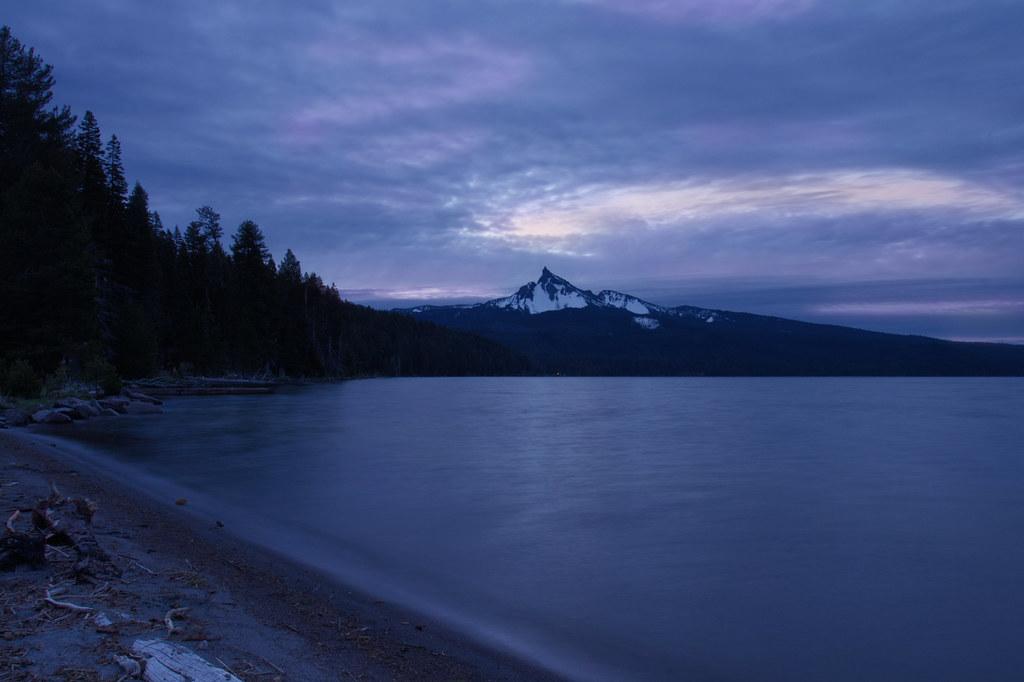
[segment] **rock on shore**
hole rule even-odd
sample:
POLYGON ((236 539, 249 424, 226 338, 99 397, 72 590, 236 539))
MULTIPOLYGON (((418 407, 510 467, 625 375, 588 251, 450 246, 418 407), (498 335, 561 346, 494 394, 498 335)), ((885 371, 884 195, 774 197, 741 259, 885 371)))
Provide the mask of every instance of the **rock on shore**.
POLYGON ((86 399, 71 397, 57 399, 50 407, 40 408, 30 413, 15 407, 0 409, 0 428, 25 426, 32 423, 43 424, 69 424, 74 421, 100 417, 113 417, 123 414, 158 414, 163 412, 163 401, 134 390, 126 390, 125 395, 104 397, 97 399, 86 399))
POLYGON ((72 423, 72 416, 66 411, 61 409, 43 409, 35 412, 31 415, 32 421, 36 423, 51 424, 55 424, 72 423))

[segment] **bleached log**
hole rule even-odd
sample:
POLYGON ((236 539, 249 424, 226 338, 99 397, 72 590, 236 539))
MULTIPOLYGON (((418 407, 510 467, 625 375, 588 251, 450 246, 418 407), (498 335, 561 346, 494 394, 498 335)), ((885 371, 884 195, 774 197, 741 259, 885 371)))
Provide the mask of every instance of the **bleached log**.
POLYGON ((164 621, 169 633, 173 633, 176 628, 172 618, 183 616, 188 610, 187 606, 183 608, 178 608, 170 609, 165 615, 164 621))
POLYGON ((138 640, 133 643, 132 652, 145 661, 143 679, 147 682, 242 682, 239 678, 227 671, 210 664, 187 648, 166 641, 156 640, 138 640))
POLYGON ((69 602, 56 600, 53 596, 51 591, 47 590, 45 599, 44 600, 46 603, 59 608, 62 608, 77 612, 90 612, 94 609, 90 607, 83 606, 69 602))
POLYGON ((51 504, 55 505, 59 505, 64 501, 64 497, 55 484, 52 480, 50 483, 50 495, 48 499, 51 504))
POLYGON ((126 656, 118 655, 115 656, 115 660, 124 671, 125 675, 120 679, 129 678, 134 678, 142 676, 142 668, 138 661, 126 656))

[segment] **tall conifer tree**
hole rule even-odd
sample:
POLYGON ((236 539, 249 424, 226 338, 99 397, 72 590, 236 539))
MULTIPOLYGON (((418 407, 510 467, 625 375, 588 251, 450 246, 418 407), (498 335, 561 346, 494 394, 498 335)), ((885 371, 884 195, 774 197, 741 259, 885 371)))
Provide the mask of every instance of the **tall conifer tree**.
POLYGON ((112 135, 107 143, 104 158, 104 167, 108 184, 108 188, 113 200, 122 207, 127 200, 128 188, 123 167, 121 145, 116 135, 112 135))
POLYGON ((67 141, 74 119, 67 106, 59 108, 50 107, 54 82, 52 66, 43 62, 33 49, 24 47, 7 25, 0 28, 0 202, 4 190, 17 182, 22 172, 35 162, 64 173, 67 160, 67 141))

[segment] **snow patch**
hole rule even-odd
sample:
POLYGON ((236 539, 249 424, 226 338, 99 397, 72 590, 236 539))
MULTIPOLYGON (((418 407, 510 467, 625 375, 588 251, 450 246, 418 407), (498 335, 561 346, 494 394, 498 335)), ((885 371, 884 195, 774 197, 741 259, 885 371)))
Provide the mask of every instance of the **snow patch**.
POLYGON ((601 306, 601 302, 593 293, 579 289, 567 281, 553 274, 545 268, 539 280, 525 285, 511 296, 492 300, 482 305, 501 309, 525 311, 530 314, 537 314, 570 308, 585 308, 591 306, 601 306))
MULTIPOLYGON (((567 309, 595 308, 624 310, 650 322, 636 322, 649 329, 654 329, 661 324, 652 318, 645 317, 656 313, 684 317, 693 317, 710 323, 724 318, 713 311, 686 306, 669 308, 648 302, 631 295, 611 290, 604 290, 597 294, 577 287, 563 278, 556 275, 545 267, 537 281, 524 284, 515 294, 474 305, 449 307, 479 308, 483 307, 537 314, 567 309), (655 326, 649 326, 652 321, 655 326)), ((435 306, 421 306, 411 311, 415 313, 431 311, 435 306)))
POLYGON ((633 321, 638 325, 649 330, 653 330, 660 327, 660 323, 656 318, 638 316, 633 318, 633 321))
POLYGON ((652 306, 632 296, 618 292, 609 290, 604 290, 599 295, 600 301, 607 306, 624 309, 635 314, 644 315, 652 312, 652 306))

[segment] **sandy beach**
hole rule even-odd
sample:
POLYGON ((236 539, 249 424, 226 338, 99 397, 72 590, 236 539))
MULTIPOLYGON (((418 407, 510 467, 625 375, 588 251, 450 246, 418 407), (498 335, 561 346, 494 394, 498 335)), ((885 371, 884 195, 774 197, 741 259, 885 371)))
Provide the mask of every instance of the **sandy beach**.
POLYGON ((109 562, 87 580, 73 578, 74 552, 48 547, 43 568, 21 567, 0 573, 0 680, 112 680, 131 679, 122 662, 139 640, 169 642, 192 651, 209 663, 244 680, 499 680, 554 679, 547 673, 466 640, 431 620, 340 585, 317 572, 234 537, 230 529, 190 512, 188 505, 158 498, 90 467, 72 449, 36 428, 0 430, 0 510, 6 520, 16 509, 26 511, 49 494, 53 483, 63 496, 88 498, 98 506, 92 529, 109 562))

